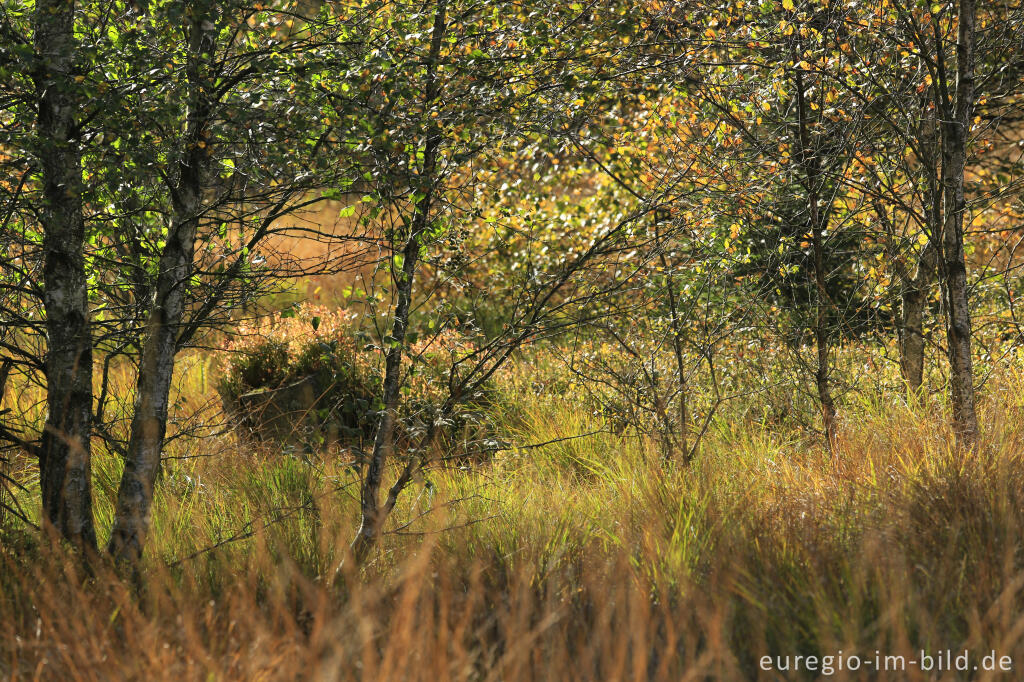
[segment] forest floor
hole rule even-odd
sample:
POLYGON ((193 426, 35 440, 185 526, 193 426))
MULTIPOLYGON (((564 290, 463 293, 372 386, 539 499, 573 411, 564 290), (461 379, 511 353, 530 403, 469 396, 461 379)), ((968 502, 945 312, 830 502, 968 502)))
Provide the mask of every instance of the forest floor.
MULTIPOLYGON (((656 440, 606 431, 600 418, 581 408, 570 384, 538 381, 538 367, 523 361, 499 377, 495 417, 509 446, 491 458, 429 470, 405 495, 377 555, 359 571, 346 553, 358 521, 357 476, 341 452, 319 454, 254 444, 230 432, 196 443, 177 442, 159 484, 144 569, 127 581, 100 564, 85 576, 72 557, 55 550, 11 519, 4 521, 0 557, 0 677, 16 679, 346 679, 401 680, 496 679, 843 679, 1014 679, 997 669, 1002 656, 1024 663, 1024 559, 1019 538, 1024 524, 1024 380, 1011 368, 989 377, 981 407, 983 438, 975 453, 957 454, 940 392, 911 406, 901 395, 847 402, 834 454, 808 429, 732 413, 715 420, 691 465, 665 460, 656 440), (926 672, 945 651, 969 654, 972 671, 926 672), (795 663, 778 656, 816 656, 795 663), (982 670, 995 659, 997 672, 982 670)), ((120 465, 117 457, 99 452, 94 463, 97 524, 101 537, 109 530, 120 465)), ((209 397, 216 359, 196 355, 182 365, 182 393, 193 402, 209 397)))

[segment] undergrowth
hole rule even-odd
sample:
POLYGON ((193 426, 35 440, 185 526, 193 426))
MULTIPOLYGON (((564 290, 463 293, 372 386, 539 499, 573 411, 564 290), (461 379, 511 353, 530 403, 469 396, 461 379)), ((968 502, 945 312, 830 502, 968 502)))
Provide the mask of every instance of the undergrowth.
MULTIPOLYGON (((142 573, 128 580, 101 561, 84 575, 75 560, 15 519, 5 520, 0 563, 0 677, 16 679, 660 679, 779 679, 758 664, 765 655, 890 654, 916 658, 922 649, 1000 653, 1024 662, 1024 562, 1019 539, 1024 523, 1022 379, 1010 370, 991 377, 982 406, 984 439, 972 454, 957 453, 940 397, 910 400, 895 394, 848 402, 834 456, 805 435, 732 412, 716 419, 691 466, 663 460, 654 438, 607 432, 600 414, 573 398, 571 381, 549 390, 532 369, 512 369, 499 378, 493 417, 508 447, 484 461, 427 470, 404 498, 377 556, 361 571, 354 568, 347 549, 358 520, 358 474, 343 453, 291 454, 225 434, 200 456, 169 460, 158 486, 151 536, 142 573)), ((120 466, 117 456, 100 451, 94 462, 99 533, 105 536, 120 466)), ((890 674, 836 671, 836 679, 932 679, 921 671, 890 674)), ((24 507, 32 509, 32 480, 25 479, 24 507)), ((941 679, 983 675, 953 672, 941 679)))

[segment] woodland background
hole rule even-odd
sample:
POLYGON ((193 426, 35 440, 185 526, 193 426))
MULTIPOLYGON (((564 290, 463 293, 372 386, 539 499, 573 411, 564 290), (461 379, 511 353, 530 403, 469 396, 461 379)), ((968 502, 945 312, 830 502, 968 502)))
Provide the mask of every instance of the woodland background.
POLYGON ((1017 0, 600 1, 588 2, 219 0, 1 0, 0 30, 0 675, 14 679, 776 679, 757 664, 762 656, 878 651, 915 658, 922 648, 1024 657, 1024 559, 1019 540, 1024 514, 1024 337, 1019 323, 1024 125, 1024 9, 1017 0))

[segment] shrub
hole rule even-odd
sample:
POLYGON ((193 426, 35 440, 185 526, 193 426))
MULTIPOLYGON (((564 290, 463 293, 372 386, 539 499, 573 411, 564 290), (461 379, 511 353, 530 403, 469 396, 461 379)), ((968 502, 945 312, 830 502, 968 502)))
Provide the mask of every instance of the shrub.
MULTIPOLYGON (((242 326, 237 337, 225 346, 227 353, 217 388, 228 414, 234 418, 236 424, 261 440, 300 441, 308 445, 328 445, 335 442, 359 446, 373 437, 381 405, 383 354, 358 327, 357 315, 345 310, 302 304, 285 315, 277 314, 253 326, 242 326)), ((412 441, 435 415, 446 396, 446 374, 453 361, 474 349, 471 343, 454 332, 444 332, 410 344, 409 355, 413 361, 405 380, 399 417, 399 443, 412 441)), ((440 446, 447 451, 479 429, 481 411, 488 401, 485 395, 475 396, 468 407, 441 423, 440 446)))
POLYGON ((358 441, 372 435, 380 378, 365 353, 360 353, 351 332, 352 318, 343 310, 332 311, 322 307, 302 306, 289 315, 275 315, 254 326, 242 326, 239 335, 226 346, 228 352, 218 387, 225 409, 242 427, 260 439, 291 440, 320 444, 325 440, 358 441))

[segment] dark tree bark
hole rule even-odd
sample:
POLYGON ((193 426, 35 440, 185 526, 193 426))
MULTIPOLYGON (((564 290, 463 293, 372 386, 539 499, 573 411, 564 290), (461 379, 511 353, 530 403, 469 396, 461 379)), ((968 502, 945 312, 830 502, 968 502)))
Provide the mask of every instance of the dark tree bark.
POLYGON ((828 315, 829 302, 826 284, 824 231, 827 223, 827 215, 823 219, 819 199, 821 177, 820 160, 817 153, 811 149, 807 121, 807 108, 802 70, 798 67, 795 74, 798 126, 799 156, 804 173, 804 181, 808 202, 808 213, 811 226, 815 298, 814 334, 817 358, 815 379, 827 447, 831 452, 834 448, 836 433, 836 410, 830 383, 830 335, 828 315))
MULTIPOLYGON (((697 452, 691 451, 689 444, 689 428, 688 391, 687 372, 683 353, 682 340, 683 336, 681 316, 672 283, 670 282, 667 289, 669 301, 670 317, 672 328, 672 345, 678 380, 679 439, 680 447, 684 457, 684 463, 688 464, 695 456, 697 452)), ((663 266, 667 265, 663 252, 661 256, 663 266)), ((671 459, 673 450, 669 449, 668 455, 671 459)))
POLYGON ((115 521, 108 547, 110 554, 120 561, 135 562, 141 557, 148 527, 154 487, 159 470, 168 416, 168 405, 175 358, 178 348, 178 333, 185 313, 187 285, 192 276, 204 170, 208 157, 208 149, 204 140, 210 109, 199 74, 202 55, 212 53, 211 32, 204 29, 200 16, 193 16, 190 25, 190 52, 192 59, 188 67, 190 92, 187 127, 183 143, 186 147, 172 192, 174 200, 174 217, 159 263, 154 296, 146 327, 146 338, 138 373, 133 415, 124 470, 118 492, 115 521))
POLYGON ((43 283, 48 349, 45 363, 48 413, 41 440, 40 463, 43 518, 64 538, 76 546, 93 549, 96 545, 91 498, 92 350, 84 253, 85 227, 82 212, 82 160, 78 140, 77 120, 79 105, 74 96, 75 45, 73 0, 40 0, 36 3, 34 44, 40 60, 35 78, 38 96, 37 151, 42 179, 43 283))
MULTIPOLYGON (((401 363, 405 345, 415 278, 422 241, 431 223, 430 216, 436 182, 437 158, 441 140, 438 132, 434 131, 425 141, 422 166, 418 175, 420 198, 415 205, 407 239, 402 249, 402 268, 396 275, 396 300, 389 347, 385 360, 385 371, 382 394, 384 408, 375 436, 373 449, 361 487, 361 522, 352 546, 353 554, 357 563, 365 562, 378 540, 383 524, 394 505, 393 499, 382 507, 379 499, 385 464, 394 444, 394 429, 401 385, 401 363)), ((427 66, 424 99, 428 104, 438 97, 440 89, 436 68, 445 31, 446 15, 446 1, 439 0, 435 13, 427 66)))
POLYGON ((915 275, 903 278, 901 299, 900 352, 901 376, 913 395, 919 392, 923 382, 925 339, 923 332, 924 311, 926 307, 935 267, 935 251, 929 244, 922 253, 915 275))
MULTIPOLYGON (((943 300, 946 317, 947 350, 950 367, 950 385, 954 427, 960 444, 969 448, 977 442, 978 431, 973 380, 974 375, 971 348, 971 326, 964 244, 964 217, 966 206, 964 190, 968 140, 975 97, 975 0, 960 0, 959 4, 956 84, 950 112, 951 97, 945 92, 939 92, 943 107, 947 110, 941 124, 943 162, 942 166, 943 208, 940 267, 943 300)), ((947 79, 941 78, 939 84, 945 84, 947 79)))
MULTIPOLYGON (((919 395, 923 380, 925 339, 923 331, 925 310, 936 268, 937 251, 930 239, 918 258, 917 266, 912 273, 900 260, 895 246, 889 251, 888 255, 899 280, 900 306, 897 322, 897 330, 901 376, 911 396, 919 395)), ((883 225, 886 233, 895 241, 900 232, 888 215, 886 208, 882 201, 876 198, 874 202, 876 215, 883 225)), ((926 205, 931 206, 931 191, 926 193, 926 205)), ((929 176, 929 184, 933 184, 933 176, 929 176)), ((929 208, 928 215, 933 215, 929 208)))
MULTIPOLYGON (((402 251, 404 262, 397 281, 397 297, 389 349, 386 356, 383 389, 384 408, 375 436, 374 445, 361 490, 361 523, 352 547, 357 562, 363 563, 379 538, 380 529, 387 516, 380 504, 379 498, 385 463, 393 447, 395 422, 400 391, 401 363, 406 336, 419 251, 420 238, 428 220, 430 198, 429 194, 418 204, 413 230, 402 251)), ((427 160, 432 160, 433 154, 427 160)))

